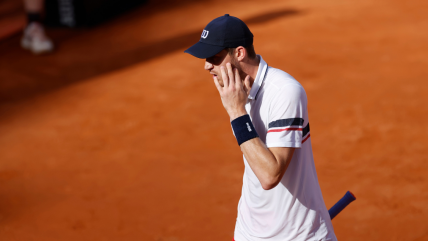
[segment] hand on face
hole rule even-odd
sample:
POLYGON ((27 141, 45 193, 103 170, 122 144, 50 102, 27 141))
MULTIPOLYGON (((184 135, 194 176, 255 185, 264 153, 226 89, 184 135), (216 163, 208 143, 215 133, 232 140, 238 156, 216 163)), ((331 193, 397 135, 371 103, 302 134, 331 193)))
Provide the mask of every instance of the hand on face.
POLYGON ((221 86, 217 77, 218 76, 214 76, 214 82, 220 94, 223 105, 229 115, 231 120, 243 115, 247 114, 245 109, 245 105, 247 101, 250 89, 250 77, 248 74, 242 82, 238 69, 232 69, 231 63, 227 63, 225 69, 224 66, 220 66, 221 73, 221 77, 223 81, 223 86, 221 86))

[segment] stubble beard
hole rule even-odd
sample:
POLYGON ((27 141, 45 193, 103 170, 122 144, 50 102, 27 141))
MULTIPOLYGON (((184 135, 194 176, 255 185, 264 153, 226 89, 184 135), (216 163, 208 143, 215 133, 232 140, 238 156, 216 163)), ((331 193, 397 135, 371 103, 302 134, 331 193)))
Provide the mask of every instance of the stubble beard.
MULTIPOLYGON (((234 68, 238 69, 238 71, 240 78, 242 82, 246 79, 244 78, 248 75, 244 72, 243 72, 241 67, 240 66, 238 61, 233 57, 232 57, 230 62, 233 70, 234 68)), ((220 73, 217 74, 217 79, 221 87, 224 87, 224 83, 220 71, 220 73)))
POLYGON ((236 57, 232 57, 231 62, 232 68, 236 68, 238 71, 241 81, 245 81, 244 80, 246 76, 246 75, 242 70, 242 69, 239 64, 239 60, 238 62, 235 58, 236 57))
MULTIPOLYGON (((232 69, 237 69, 242 83, 247 75, 247 74, 243 72, 240 66, 238 61, 233 57, 232 57, 230 62, 232 67, 232 69)), ((219 73, 220 75, 217 75, 218 80, 221 87, 224 87, 224 83, 222 77, 221 77, 221 73, 219 73)))

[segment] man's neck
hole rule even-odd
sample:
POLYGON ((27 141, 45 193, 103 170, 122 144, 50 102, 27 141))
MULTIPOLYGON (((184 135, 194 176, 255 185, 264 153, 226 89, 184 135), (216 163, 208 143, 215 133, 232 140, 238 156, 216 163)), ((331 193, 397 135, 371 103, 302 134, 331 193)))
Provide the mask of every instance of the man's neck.
POLYGON ((260 57, 257 55, 255 59, 251 59, 247 62, 244 65, 244 69, 243 67, 244 72, 248 75, 250 75, 250 86, 251 88, 253 84, 257 75, 258 70, 260 61, 260 57))

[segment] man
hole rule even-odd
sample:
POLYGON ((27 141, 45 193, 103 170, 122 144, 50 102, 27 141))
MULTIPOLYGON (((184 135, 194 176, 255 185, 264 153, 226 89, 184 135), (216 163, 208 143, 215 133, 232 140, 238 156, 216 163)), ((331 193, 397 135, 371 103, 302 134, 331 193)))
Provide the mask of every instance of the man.
POLYGON ((203 31, 200 41, 185 51, 193 56, 205 59, 205 69, 209 71, 220 94, 222 102, 230 118, 233 131, 243 153, 245 168, 242 192, 238 207, 238 215, 235 228, 234 241, 248 241, 271 240, 277 241, 296 240, 300 241, 337 240, 335 236, 329 215, 324 203, 318 182, 313 159, 310 138, 306 94, 302 86, 292 77, 283 71, 268 66, 261 56, 255 54, 253 46, 253 35, 245 24, 239 19, 227 14, 210 22, 203 31))

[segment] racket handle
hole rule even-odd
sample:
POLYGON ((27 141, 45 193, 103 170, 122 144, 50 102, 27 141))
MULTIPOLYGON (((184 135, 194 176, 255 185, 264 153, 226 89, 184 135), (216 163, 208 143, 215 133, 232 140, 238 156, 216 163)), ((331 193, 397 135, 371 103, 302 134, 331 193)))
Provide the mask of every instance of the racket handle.
POLYGON ((331 220, 338 214, 348 205, 353 201, 356 200, 355 196, 350 192, 349 191, 328 211, 330 215, 331 220))

